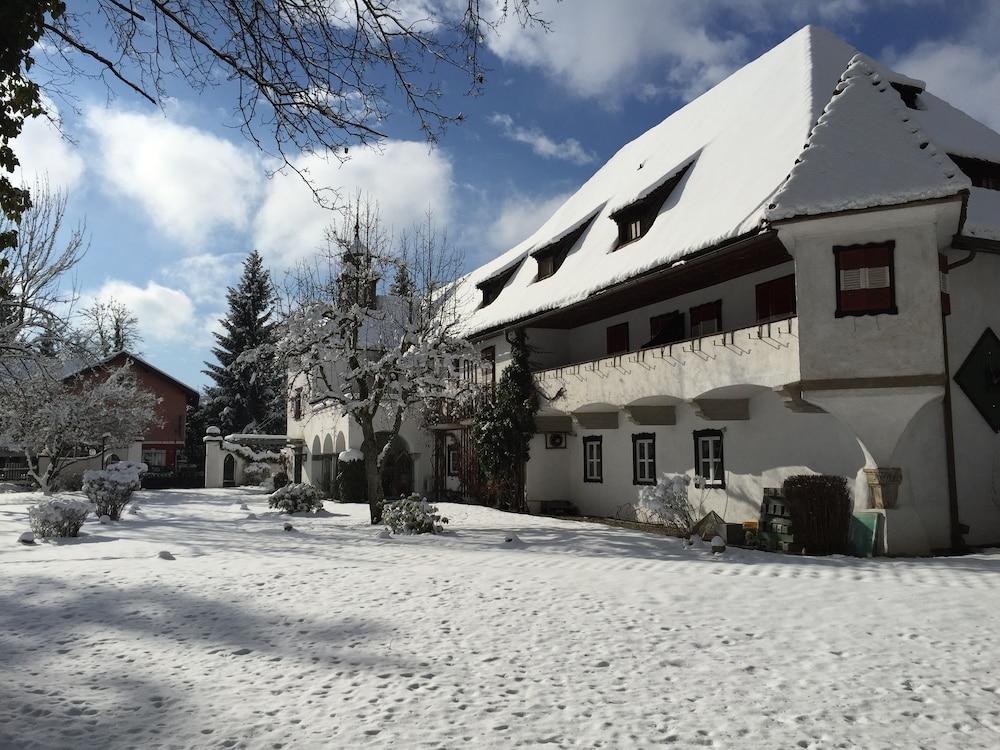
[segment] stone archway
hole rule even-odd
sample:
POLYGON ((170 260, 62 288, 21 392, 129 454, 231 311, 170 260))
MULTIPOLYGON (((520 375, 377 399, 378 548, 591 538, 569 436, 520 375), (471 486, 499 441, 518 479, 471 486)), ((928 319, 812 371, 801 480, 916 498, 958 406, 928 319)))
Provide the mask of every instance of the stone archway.
POLYGON ((234 456, 228 452, 223 461, 223 487, 232 487, 236 485, 235 475, 236 471, 236 462, 234 456))

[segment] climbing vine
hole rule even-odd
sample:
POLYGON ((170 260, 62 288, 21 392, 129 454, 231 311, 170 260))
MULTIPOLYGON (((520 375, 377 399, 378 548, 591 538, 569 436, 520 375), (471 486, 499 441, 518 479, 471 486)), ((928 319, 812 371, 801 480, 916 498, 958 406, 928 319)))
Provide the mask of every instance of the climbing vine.
POLYGON ((472 430, 472 438, 486 490, 494 504, 501 508, 521 512, 527 512, 524 491, 524 466, 530 457, 530 441, 535 431, 535 416, 539 407, 539 401, 530 367, 530 350, 523 330, 518 330, 511 342, 511 362, 504 370, 492 394, 487 394, 484 404, 477 411, 472 430))

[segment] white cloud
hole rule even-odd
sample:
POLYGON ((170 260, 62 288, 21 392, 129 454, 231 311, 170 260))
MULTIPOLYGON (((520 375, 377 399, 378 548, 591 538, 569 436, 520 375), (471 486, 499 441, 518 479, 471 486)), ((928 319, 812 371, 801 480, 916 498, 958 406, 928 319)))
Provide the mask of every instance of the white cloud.
POLYGON ((775 35, 787 35, 809 22, 852 27, 858 17, 886 7, 931 3, 935 0, 698 0, 630 0, 627 4, 605 0, 540 0, 536 12, 551 25, 549 30, 536 25, 525 28, 510 19, 499 27, 499 33, 488 38, 489 47, 505 62, 542 71, 547 77, 577 96, 595 99, 612 108, 633 95, 642 99, 669 93, 689 101, 720 81, 752 57, 764 41, 772 41, 775 35))
POLYGON ((259 195, 262 174, 254 155, 228 141, 197 128, 173 122, 161 116, 91 108, 86 114, 86 125, 97 140, 98 169, 112 194, 135 200, 158 228, 171 237, 189 246, 200 244, 214 231, 225 228, 239 230, 247 228, 253 206, 259 195))
MULTIPOLYGON (((310 182, 316 187, 333 189, 343 202, 359 191, 378 201, 382 218, 386 224, 401 230, 423 220, 427 208, 432 209, 436 222, 443 223, 449 219, 451 208, 452 164, 440 149, 429 150, 427 144, 408 141, 387 141, 380 149, 366 148, 352 149, 349 161, 343 164, 314 155, 303 157, 295 166, 307 172, 310 182)), ((257 214, 253 228, 255 245, 270 263, 287 265, 314 252, 323 242, 325 229, 335 218, 332 212, 317 205, 310 190, 295 171, 287 170, 275 175, 268 183, 265 198, 257 214)))
POLYGON ((499 213, 489 228, 488 236, 496 251, 504 251, 524 240, 540 227, 568 198, 570 194, 560 194, 547 198, 520 194, 516 194, 507 198, 501 205, 499 213))
POLYGON ((187 256, 179 259, 173 264, 162 271, 163 276, 178 283, 196 303, 216 303, 224 296, 226 287, 242 272, 242 263, 246 256, 240 253, 217 254, 203 254, 187 256))
POLYGON ((545 158, 551 158, 568 161, 580 165, 592 163, 596 158, 593 153, 586 151, 577 139, 571 138, 561 141, 556 141, 537 128, 527 128, 516 125, 510 115, 498 113, 488 118, 491 123, 500 127, 505 137, 514 141, 529 145, 534 153, 545 158))
POLYGON ((906 53, 896 56, 891 50, 887 56, 893 67, 901 72, 925 81, 929 91, 991 127, 1000 131, 1000 59, 996 52, 996 40, 1000 30, 1000 4, 988 3, 981 14, 971 17, 969 26, 952 39, 922 42, 906 53))
MULTIPOLYGON (((44 115, 26 121, 20 134, 14 141, 12 147, 21 164, 14 176, 14 181, 30 185, 37 180, 47 179, 51 187, 70 190, 78 184, 85 170, 84 161, 75 147, 64 138, 55 123, 44 115)), ((52 114, 52 118, 58 118, 58 113, 52 102, 42 102, 52 114)))
POLYGON ((185 292, 149 281, 144 288, 124 280, 109 279, 97 290, 83 296, 82 305, 94 300, 106 301, 112 298, 127 306, 138 318, 140 332, 144 340, 151 343, 164 342, 185 342, 194 340, 198 334, 194 303, 185 292))

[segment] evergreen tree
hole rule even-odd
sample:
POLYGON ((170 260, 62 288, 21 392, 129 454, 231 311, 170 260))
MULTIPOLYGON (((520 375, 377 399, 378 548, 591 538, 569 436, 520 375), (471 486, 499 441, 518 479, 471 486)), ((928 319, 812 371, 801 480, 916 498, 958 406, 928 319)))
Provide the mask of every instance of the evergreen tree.
POLYGON ((486 485, 498 507, 520 512, 527 512, 524 494, 524 465, 530 458, 530 441, 535 431, 535 419, 539 406, 538 398, 530 368, 530 352, 523 329, 519 328, 511 345, 511 362, 504 370, 494 392, 477 411, 472 433, 479 465, 486 479, 486 485))
POLYGON ((278 335, 273 317, 276 294, 270 275, 257 251, 253 251, 244 262, 243 273, 237 285, 227 289, 228 314, 222 321, 224 332, 215 334, 217 345, 212 351, 219 363, 207 363, 205 372, 215 384, 206 389, 205 409, 208 425, 218 425, 223 433, 283 433, 285 429, 286 374, 274 355, 278 335))

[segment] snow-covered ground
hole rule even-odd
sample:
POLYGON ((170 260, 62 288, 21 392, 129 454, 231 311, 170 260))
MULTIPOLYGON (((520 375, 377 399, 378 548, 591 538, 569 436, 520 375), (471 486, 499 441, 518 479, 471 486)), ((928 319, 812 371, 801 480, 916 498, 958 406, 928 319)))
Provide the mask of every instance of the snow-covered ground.
POLYGON ((1000 554, 921 560, 806 559, 738 551, 715 557, 706 549, 686 550, 678 540, 603 526, 508 515, 484 508, 444 505, 452 533, 443 537, 377 539, 364 507, 327 504, 327 517, 293 519, 296 531, 282 531, 283 517, 267 515, 266 497, 245 490, 139 492, 141 512, 109 527, 88 521, 78 542, 21 547, 15 539, 27 527, 25 504, 38 496, 0 494, 0 748, 140 748, 577 747, 731 747, 996 748, 1000 742, 1000 554), (247 521, 242 501, 260 518, 247 521), (522 543, 503 542, 512 530, 522 543))

